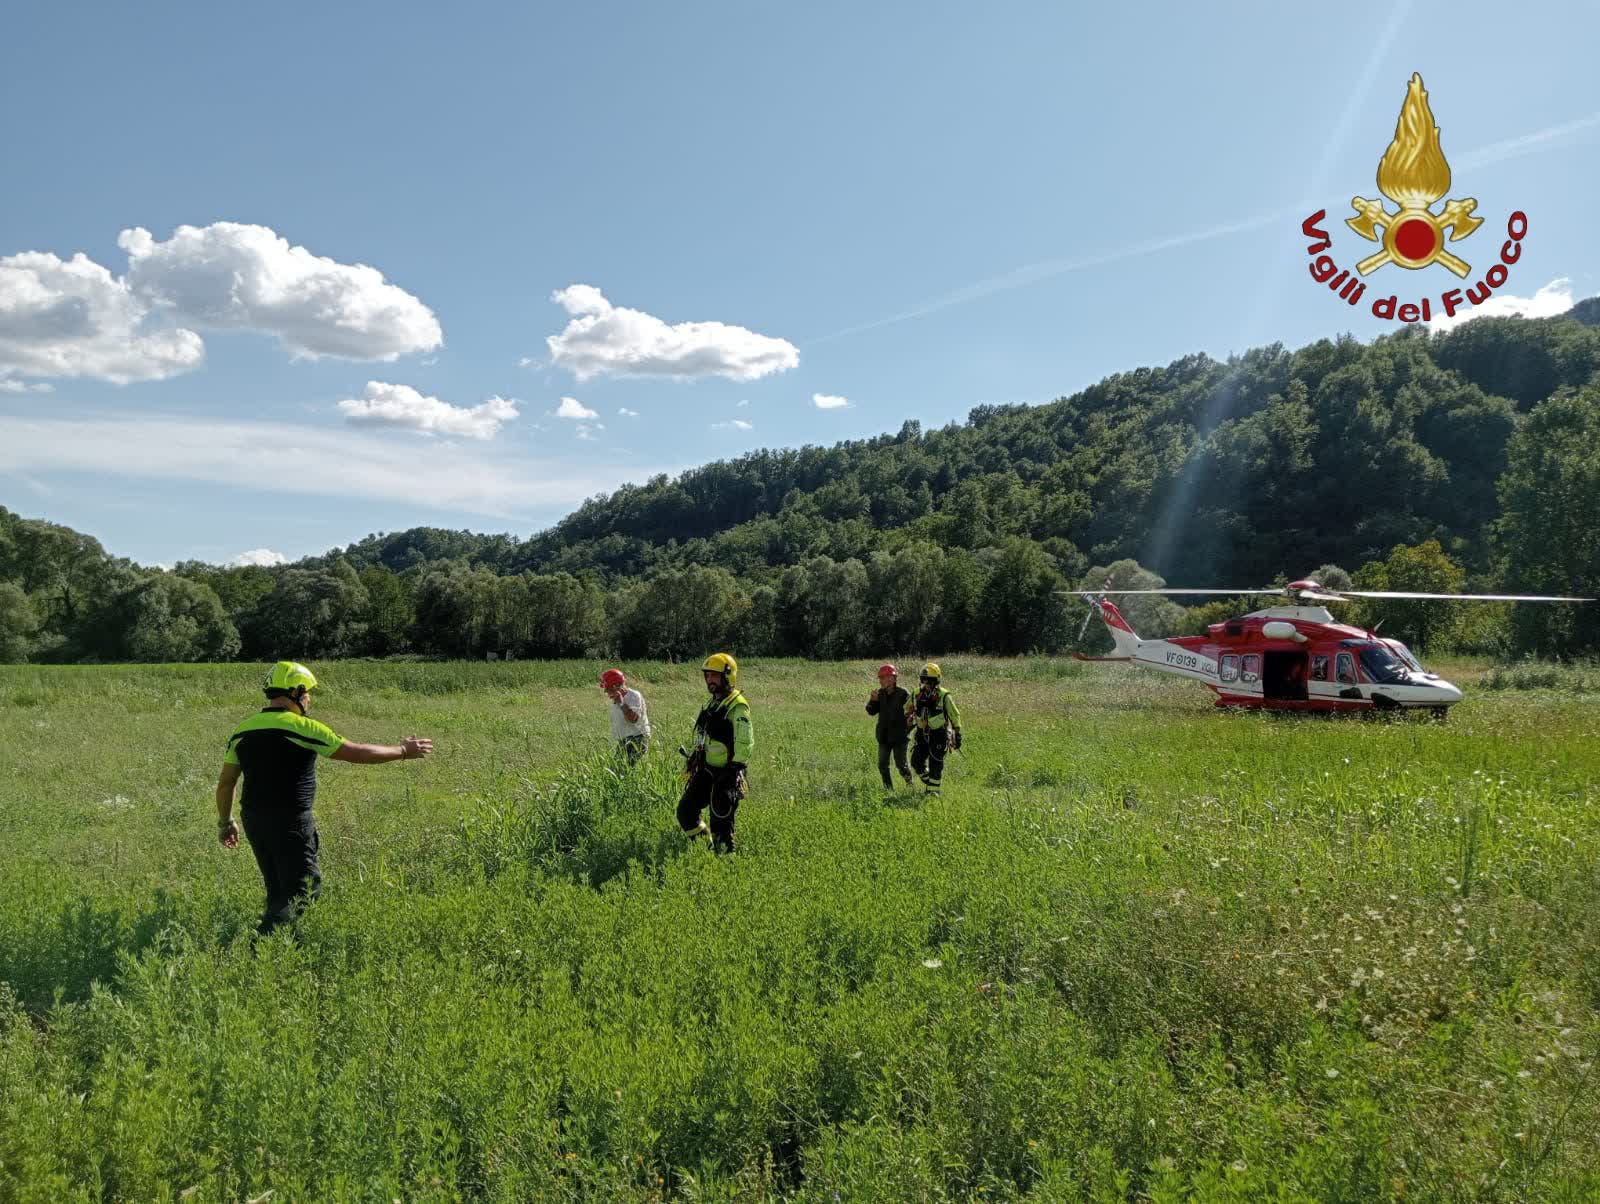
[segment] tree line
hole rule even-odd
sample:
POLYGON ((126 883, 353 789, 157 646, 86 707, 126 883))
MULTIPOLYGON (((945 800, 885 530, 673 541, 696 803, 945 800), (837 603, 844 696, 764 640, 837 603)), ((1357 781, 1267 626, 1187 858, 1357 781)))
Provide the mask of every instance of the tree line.
MULTIPOLYGON (((0 659, 182 661, 367 655, 692 657, 713 644, 749 653, 843 657, 914 650, 1059 651, 1078 640, 1083 608, 1060 591, 1103 581, 1256 587, 1305 575, 1308 560, 1371 588, 1600 594, 1600 330, 1588 301, 1564 319, 1479 319, 1440 336, 1414 328, 1365 344, 1346 336, 1289 352, 1277 344, 1219 362, 1202 355, 1110 377, 1073 396, 1040 406, 978 406, 964 423, 821 447, 759 451, 591 499, 554 527, 528 538, 423 528, 376 536, 290 566, 227 568, 187 561, 166 572, 141 569, 71 529, 0 510, 0 659)), ((1352 614, 1427 646, 1572 655, 1600 652, 1600 607, 1457 608, 1395 604, 1352 614)), ((1155 601, 1135 610, 1142 635, 1194 630, 1234 602, 1185 609, 1155 601)))

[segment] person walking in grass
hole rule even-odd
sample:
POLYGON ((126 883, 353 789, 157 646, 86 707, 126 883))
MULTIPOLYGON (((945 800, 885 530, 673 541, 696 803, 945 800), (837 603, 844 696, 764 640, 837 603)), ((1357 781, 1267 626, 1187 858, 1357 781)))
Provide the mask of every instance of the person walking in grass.
POLYGON ((710 696, 697 717, 694 730, 694 749, 689 758, 688 781, 676 810, 680 827, 693 838, 708 835, 716 852, 734 852, 734 818, 738 805, 748 792, 746 772, 754 748, 749 702, 737 687, 738 664, 731 655, 718 652, 704 661, 703 676, 710 696), (708 824, 700 817, 707 808, 710 814, 708 824))
POLYGON ((915 740, 910 762, 923 782, 927 793, 939 795, 946 750, 961 748, 961 727, 960 714, 952 694, 942 686, 942 670, 938 664, 929 661, 920 674, 919 690, 913 699, 907 717, 907 724, 915 727, 915 740))
POLYGON ((866 704, 866 713, 876 717, 876 736, 878 747, 878 767, 885 790, 894 789, 889 767, 892 755, 897 769, 908 787, 912 782, 912 774, 907 762, 907 747, 910 736, 907 721, 907 714, 911 704, 911 697, 908 691, 898 685, 897 671, 894 665, 885 663, 878 670, 878 687, 871 692, 866 704))
POLYGON ((639 690, 628 687, 625 675, 621 670, 613 668, 604 671, 600 678, 600 687, 610 700, 610 726, 617 756, 631 766, 647 754, 651 731, 645 702, 639 690))
POLYGON ((432 740, 408 736, 398 746, 349 743, 308 714, 317 678, 304 664, 285 660, 269 668, 264 685, 267 707, 241 722, 229 736, 215 793, 220 842, 230 850, 238 847, 241 828, 232 815, 235 787, 243 776, 240 818, 264 881, 267 902, 257 930, 263 936, 282 924, 293 922, 306 902, 320 895, 319 838, 312 809, 316 788, 316 759, 322 757, 362 764, 426 758, 433 750, 432 740))

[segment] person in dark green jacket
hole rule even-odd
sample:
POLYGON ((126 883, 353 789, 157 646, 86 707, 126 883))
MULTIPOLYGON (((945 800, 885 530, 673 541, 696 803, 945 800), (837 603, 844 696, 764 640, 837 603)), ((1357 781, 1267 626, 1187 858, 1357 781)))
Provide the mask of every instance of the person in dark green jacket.
POLYGON ((239 724, 229 737, 215 794, 219 840, 225 848, 236 849, 242 832, 232 813, 235 789, 242 776, 244 783, 239 815, 264 881, 267 902, 257 930, 262 936, 295 919, 305 902, 320 894, 319 836, 312 810, 316 789, 316 763, 319 757, 366 764, 427 757, 433 750, 432 740, 410 737, 395 746, 359 744, 347 741, 308 715, 317 678, 305 665, 282 660, 269 669, 263 686, 268 705, 239 724))
POLYGON ((753 752, 753 732, 748 701, 737 688, 737 663, 731 655, 718 652, 706 659, 702 670, 710 697, 701 710, 695 722, 695 745, 688 764, 689 779, 676 810, 681 829, 693 836, 709 835, 715 852, 734 852, 734 816, 740 802, 748 792, 746 771, 753 752), (709 825, 700 817, 707 808, 710 813, 709 825))
POLYGON ((912 774, 907 762, 907 747, 910 736, 907 719, 911 698, 909 692, 898 685, 896 667, 886 663, 878 671, 879 687, 872 691, 866 704, 866 713, 877 717, 876 736, 878 747, 878 768, 886 791, 893 789, 890 766, 891 755, 900 774, 908 786, 912 783, 912 774))
POLYGON ((940 792, 942 773, 947 750, 961 748, 961 719, 953 695, 942 686, 942 670, 938 664, 930 662, 921 670, 919 691, 912 700, 908 714, 915 728, 915 741, 910 762, 923 782, 928 793, 936 795, 940 792))

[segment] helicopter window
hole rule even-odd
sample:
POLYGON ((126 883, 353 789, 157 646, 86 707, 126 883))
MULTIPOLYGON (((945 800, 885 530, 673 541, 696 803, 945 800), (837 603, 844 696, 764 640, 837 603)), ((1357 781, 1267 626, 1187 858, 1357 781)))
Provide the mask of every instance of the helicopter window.
POLYGON ((1404 644, 1398 641, 1384 641, 1396 656, 1410 669, 1419 673, 1424 672, 1418 660, 1404 644))
POLYGON ((1259 654, 1246 654, 1242 659, 1240 678, 1242 682, 1254 682, 1260 679, 1261 659, 1259 654))
POLYGON ((1312 656, 1311 671, 1311 681, 1328 682, 1329 658, 1327 654, 1317 654, 1312 656))
POLYGON ((1238 664, 1239 658, 1237 654, 1225 654, 1221 657, 1219 676, 1221 681, 1228 682, 1235 681, 1238 677, 1238 664))
POLYGON ((1388 648, 1381 645, 1369 644, 1360 647, 1360 654, 1362 663, 1372 681, 1384 684, 1405 684, 1407 680, 1407 669, 1404 663, 1394 656, 1388 648))
POLYGON ((1337 682, 1343 684, 1356 684, 1355 668, 1353 655, 1348 652, 1339 652, 1337 656, 1336 667, 1337 682))

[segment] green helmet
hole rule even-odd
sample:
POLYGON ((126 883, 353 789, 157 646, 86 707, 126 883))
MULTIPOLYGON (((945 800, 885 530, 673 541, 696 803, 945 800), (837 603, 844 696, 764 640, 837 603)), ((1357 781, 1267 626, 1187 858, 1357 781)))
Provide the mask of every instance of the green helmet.
POLYGON ((264 683, 264 690, 272 690, 294 691, 297 687, 303 687, 307 690, 315 688, 318 684, 317 679, 310 669, 297 662, 284 660, 278 662, 268 670, 264 683))

